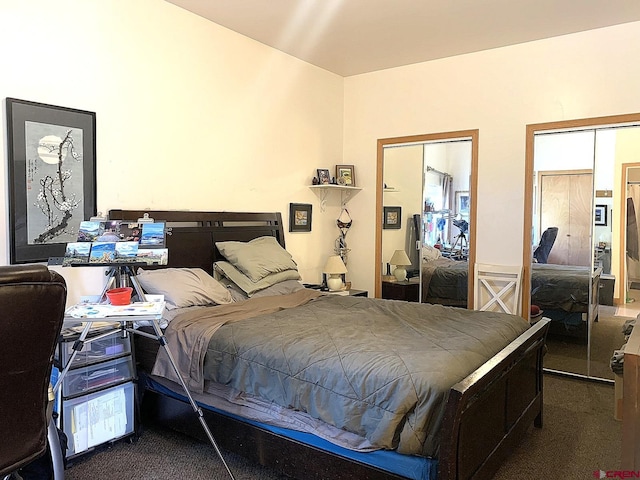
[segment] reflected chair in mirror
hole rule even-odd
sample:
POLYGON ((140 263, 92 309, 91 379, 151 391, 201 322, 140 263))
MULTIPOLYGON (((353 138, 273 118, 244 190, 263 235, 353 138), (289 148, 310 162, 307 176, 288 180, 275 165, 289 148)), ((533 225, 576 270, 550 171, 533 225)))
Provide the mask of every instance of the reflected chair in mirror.
POLYGON ((62 276, 43 265, 0 266, 0 338, 2 342, 0 353, 0 437, 0 479, 20 470, 51 451, 51 466, 56 480, 64 477, 64 464, 57 431, 51 413, 53 405, 50 378, 54 353, 62 327, 67 293, 65 281, 62 276))
POLYGON ((546 264, 548 261, 548 257, 555 242, 558 232, 558 227, 549 227, 544 231, 542 235, 539 243, 533 254, 533 257, 537 263, 546 264))
POLYGON ((475 274, 474 310, 493 311, 515 314, 519 314, 522 266, 514 266, 483 264, 477 263, 474 268, 475 274))

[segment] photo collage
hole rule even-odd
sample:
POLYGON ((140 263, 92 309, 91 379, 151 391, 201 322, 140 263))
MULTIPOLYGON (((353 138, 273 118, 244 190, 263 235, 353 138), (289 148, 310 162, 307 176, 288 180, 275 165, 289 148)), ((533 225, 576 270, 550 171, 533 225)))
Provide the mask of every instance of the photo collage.
POLYGON ((165 222, 92 221, 82 221, 80 225, 76 242, 67 243, 63 262, 63 266, 71 265, 96 264, 110 265, 116 263, 143 263, 151 265, 166 265, 168 260, 168 250, 165 244, 165 222))

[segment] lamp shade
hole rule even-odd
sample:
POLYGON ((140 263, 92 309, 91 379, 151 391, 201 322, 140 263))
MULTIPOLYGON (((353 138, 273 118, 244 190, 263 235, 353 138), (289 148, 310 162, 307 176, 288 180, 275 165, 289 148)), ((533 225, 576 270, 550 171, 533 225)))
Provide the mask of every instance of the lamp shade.
POLYGON ((398 266, 406 266, 411 265, 411 261, 408 256, 404 250, 396 250, 392 256, 390 260, 390 264, 398 266))
POLYGON ((323 269, 324 273, 333 274, 340 274, 347 273, 347 269, 345 265, 340 256, 330 256, 327 261, 323 269))

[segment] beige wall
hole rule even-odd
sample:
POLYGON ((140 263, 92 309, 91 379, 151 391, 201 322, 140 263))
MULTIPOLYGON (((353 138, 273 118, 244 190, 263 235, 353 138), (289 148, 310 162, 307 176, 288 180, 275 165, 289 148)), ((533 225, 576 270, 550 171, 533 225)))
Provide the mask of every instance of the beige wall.
MULTIPOLYGON (((339 234, 334 222, 339 212, 339 199, 329 199, 327 213, 320 213, 318 198, 308 187, 317 168, 331 168, 342 162, 343 132, 343 79, 237 34, 161 0, 0 0, 0 57, 2 61, 0 88, 3 110, 1 130, 5 132, 4 97, 10 97, 97 112, 97 209, 104 212, 111 208, 138 208, 249 211, 281 211, 288 231, 289 202, 313 203, 313 232, 287 234, 286 241, 306 281, 320 282, 320 269, 333 247, 333 240, 339 234)), ((5 134, 0 135, 0 175, 2 194, 0 198, 0 264, 8 264, 7 169, 5 134)), ((73 280, 75 290, 82 290, 81 280, 73 280)), ((97 276, 89 272, 80 275, 74 268, 73 276, 97 276)))
POLYGON ((362 185, 369 187, 355 198, 350 208, 353 218, 366 223, 367 229, 353 231, 351 261, 362 266, 353 282, 361 288, 372 288, 374 280, 375 182, 376 140, 382 138, 479 128, 477 262, 521 264, 523 226, 524 192, 525 128, 528 124, 636 112, 640 112, 640 61, 640 22, 629 24, 497 49, 351 77, 345 79, 344 158, 356 162, 362 185))
MULTIPOLYGON (((356 76, 344 79, 241 36, 160 0, 31 0, 27 2, 0 0, 0 56, 4 65, 0 77, 0 97, 13 97, 97 112, 98 208, 103 211, 113 208, 149 208, 223 210, 280 210, 288 222, 288 202, 313 203, 313 233, 286 234, 288 247, 300 265, 305 281, 320 281, 320 269, 338 234, 335 222, 340 206, 340 196, 329 196, 327 212, 321 214, 317 197, 307 186, 316 168, 334 168, 335 163, 355 164, 358 185, 364 189, 348 203, 355 224, 349 233, 350 261, 349 276, 355 288, 373 289, 374 257, 376 140, 380 138, 479 128, 478 262, 521 262, 525 132, 526 124, 640 111, 640 22, 356 76)), ((2 134, 0 224, 7 226, 7 170, 5 138, 2 134)), ((8 232, 0 236, 0 265, 8 262, 8 232)))

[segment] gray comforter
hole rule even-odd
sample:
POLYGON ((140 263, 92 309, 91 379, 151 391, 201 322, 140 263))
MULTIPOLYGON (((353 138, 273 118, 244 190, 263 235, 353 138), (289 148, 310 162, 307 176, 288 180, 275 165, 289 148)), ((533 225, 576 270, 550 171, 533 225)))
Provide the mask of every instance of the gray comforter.
MULTIPOLYGON (((202 379, 220 383, 290 408, 301 410, 334 426, 359 434, 381 448, 396 449, 399 453, 432 456, 437 454, 440 426, 449 389, 499 351, 528 328, 528 323, 518 317, 499 313, 479 312, 441 306, 357 297, 327 295, 296 306, 216 326, 206 342, 200 336, 207 330, 190 315, 185 322, 178 315, 167 328, 168 345, 174 352, 189 342, 206 345, 200 372, 190 371, 195 366, 186 356, 203 353, 192 350, 189 354, 178 353, 183 376, 197 375, 197 385, 202 379), (197 334, 189 335, 190 328, 197 334)), ((243 303, 252 302, 259 306, 261 299, 251 299, 243 303)), ((153 373, 164 373, 157 363, 153 373)), ((208 310, 225 309, 229 306, 217 306, 208 310)), ((169 373, 165 363, 164 374, 169 373)))

